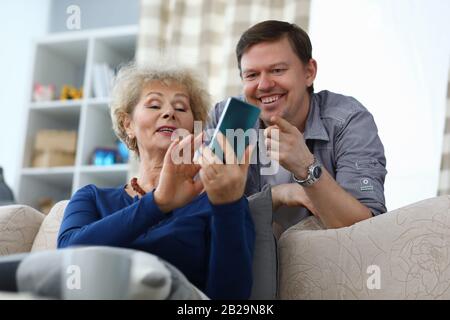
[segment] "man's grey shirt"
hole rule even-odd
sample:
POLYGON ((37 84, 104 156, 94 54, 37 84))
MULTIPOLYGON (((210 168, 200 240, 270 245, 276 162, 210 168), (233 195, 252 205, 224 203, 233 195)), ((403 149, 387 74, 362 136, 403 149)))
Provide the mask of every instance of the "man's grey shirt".
MULTIPOLYGON (((372 115, 365 107, 354 98, 326 91, 312 94, 304 135, 305 141, 316 158, 337 182, 340 186, 372 211, 376 215, 386 212, 384 192, 384 183, 387 172, 383 145, 378 135, 378 131, 372 115)), ((251 195, 262 190, 263 186, 267 184, 271 185, 294 182, 290 173, 280 166, 276 174, 267 176, 264 171, 274 163, 264 158, 266 154, 262 132, 258 135, 258 147, 256 164, 252 164, 249 169, 246 191, 247 196, 251 195)), ((296 223, 311 214, 306 208, 291 209, 284 209, 284 213, 274 217, 283 216, 283 221, 278 222, 286 228, 296 223)), ((216 104, 214 109, 210 113, 207 129, 215 128, 227 101, 223 101, 216 104)), ((262 121, 258 121, 254 129, 263 129, 262 121)), ((240 95, 238 99, 245 100, 240 95)))

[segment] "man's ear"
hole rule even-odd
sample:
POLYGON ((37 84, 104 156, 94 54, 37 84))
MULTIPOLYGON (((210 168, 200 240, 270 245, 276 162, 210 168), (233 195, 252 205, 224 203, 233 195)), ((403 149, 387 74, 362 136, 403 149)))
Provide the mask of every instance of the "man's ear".
POLYGON ((309 88, 313 83, 316 77, 317 73, 317 64, 316 60, 312 59, 310 59, 308 63, 305 65, 306 83, 309 88))

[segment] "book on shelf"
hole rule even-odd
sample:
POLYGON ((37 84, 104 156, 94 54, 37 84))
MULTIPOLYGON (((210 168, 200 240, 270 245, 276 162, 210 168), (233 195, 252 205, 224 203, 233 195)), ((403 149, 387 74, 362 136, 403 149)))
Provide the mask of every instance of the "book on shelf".
POLYGON ((114 79, 115 73, 114 69, 106 63, 94 63, 93 68, 93 84, 94 96, 98 98, 104 98, 109 97, 111 92, 113 79, 114 79))

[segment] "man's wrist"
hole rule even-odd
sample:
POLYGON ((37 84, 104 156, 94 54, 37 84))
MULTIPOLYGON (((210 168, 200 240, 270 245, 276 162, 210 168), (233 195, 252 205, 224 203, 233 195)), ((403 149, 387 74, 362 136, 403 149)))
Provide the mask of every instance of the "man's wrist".
POLYGON ((308 176, 308 169, 314 162, 314 155, 310 154, 309 154, 307 158, 299 163, 298 167, 292 172, 297 179, 299 180, 303 180, 307 178, 308 176))
POLYGON ((320 178, 322 174, 322 166, 318 160, 314 158, 313 162, 308 168, 308 170, 307 177, 303 179, 300 179, 293 174, 292 176, 293 180, 303 187, 309 187, 316 183, 320 178))
POLYGON ((272 210, 275 211, 280 207, 281 203, 280 197, 279 190, 278 186, 272 186, 271 189, 272 206, 272 210))

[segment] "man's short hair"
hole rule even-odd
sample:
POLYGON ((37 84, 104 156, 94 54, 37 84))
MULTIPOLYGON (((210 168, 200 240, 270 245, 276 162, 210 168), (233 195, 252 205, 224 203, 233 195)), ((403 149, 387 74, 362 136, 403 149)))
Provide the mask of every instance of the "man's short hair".
MULTIPOLYGON (((264 42, 271 42, 279 40, 283 37, 287 37, 294 52, 303 63, 307 64, 312 57, 312 45, 309 36, 305 31, 295 24, 282 21, 272 20, 268 20, 256 24, 244 32, 237 44, 236 49, 236 55, 240 74, 242 73, 241 62, 242 57, 246 50, 252 46, 264 42)), ((312 93, 314 90, 312 84, 308 89, 308 93, 312 93)))

